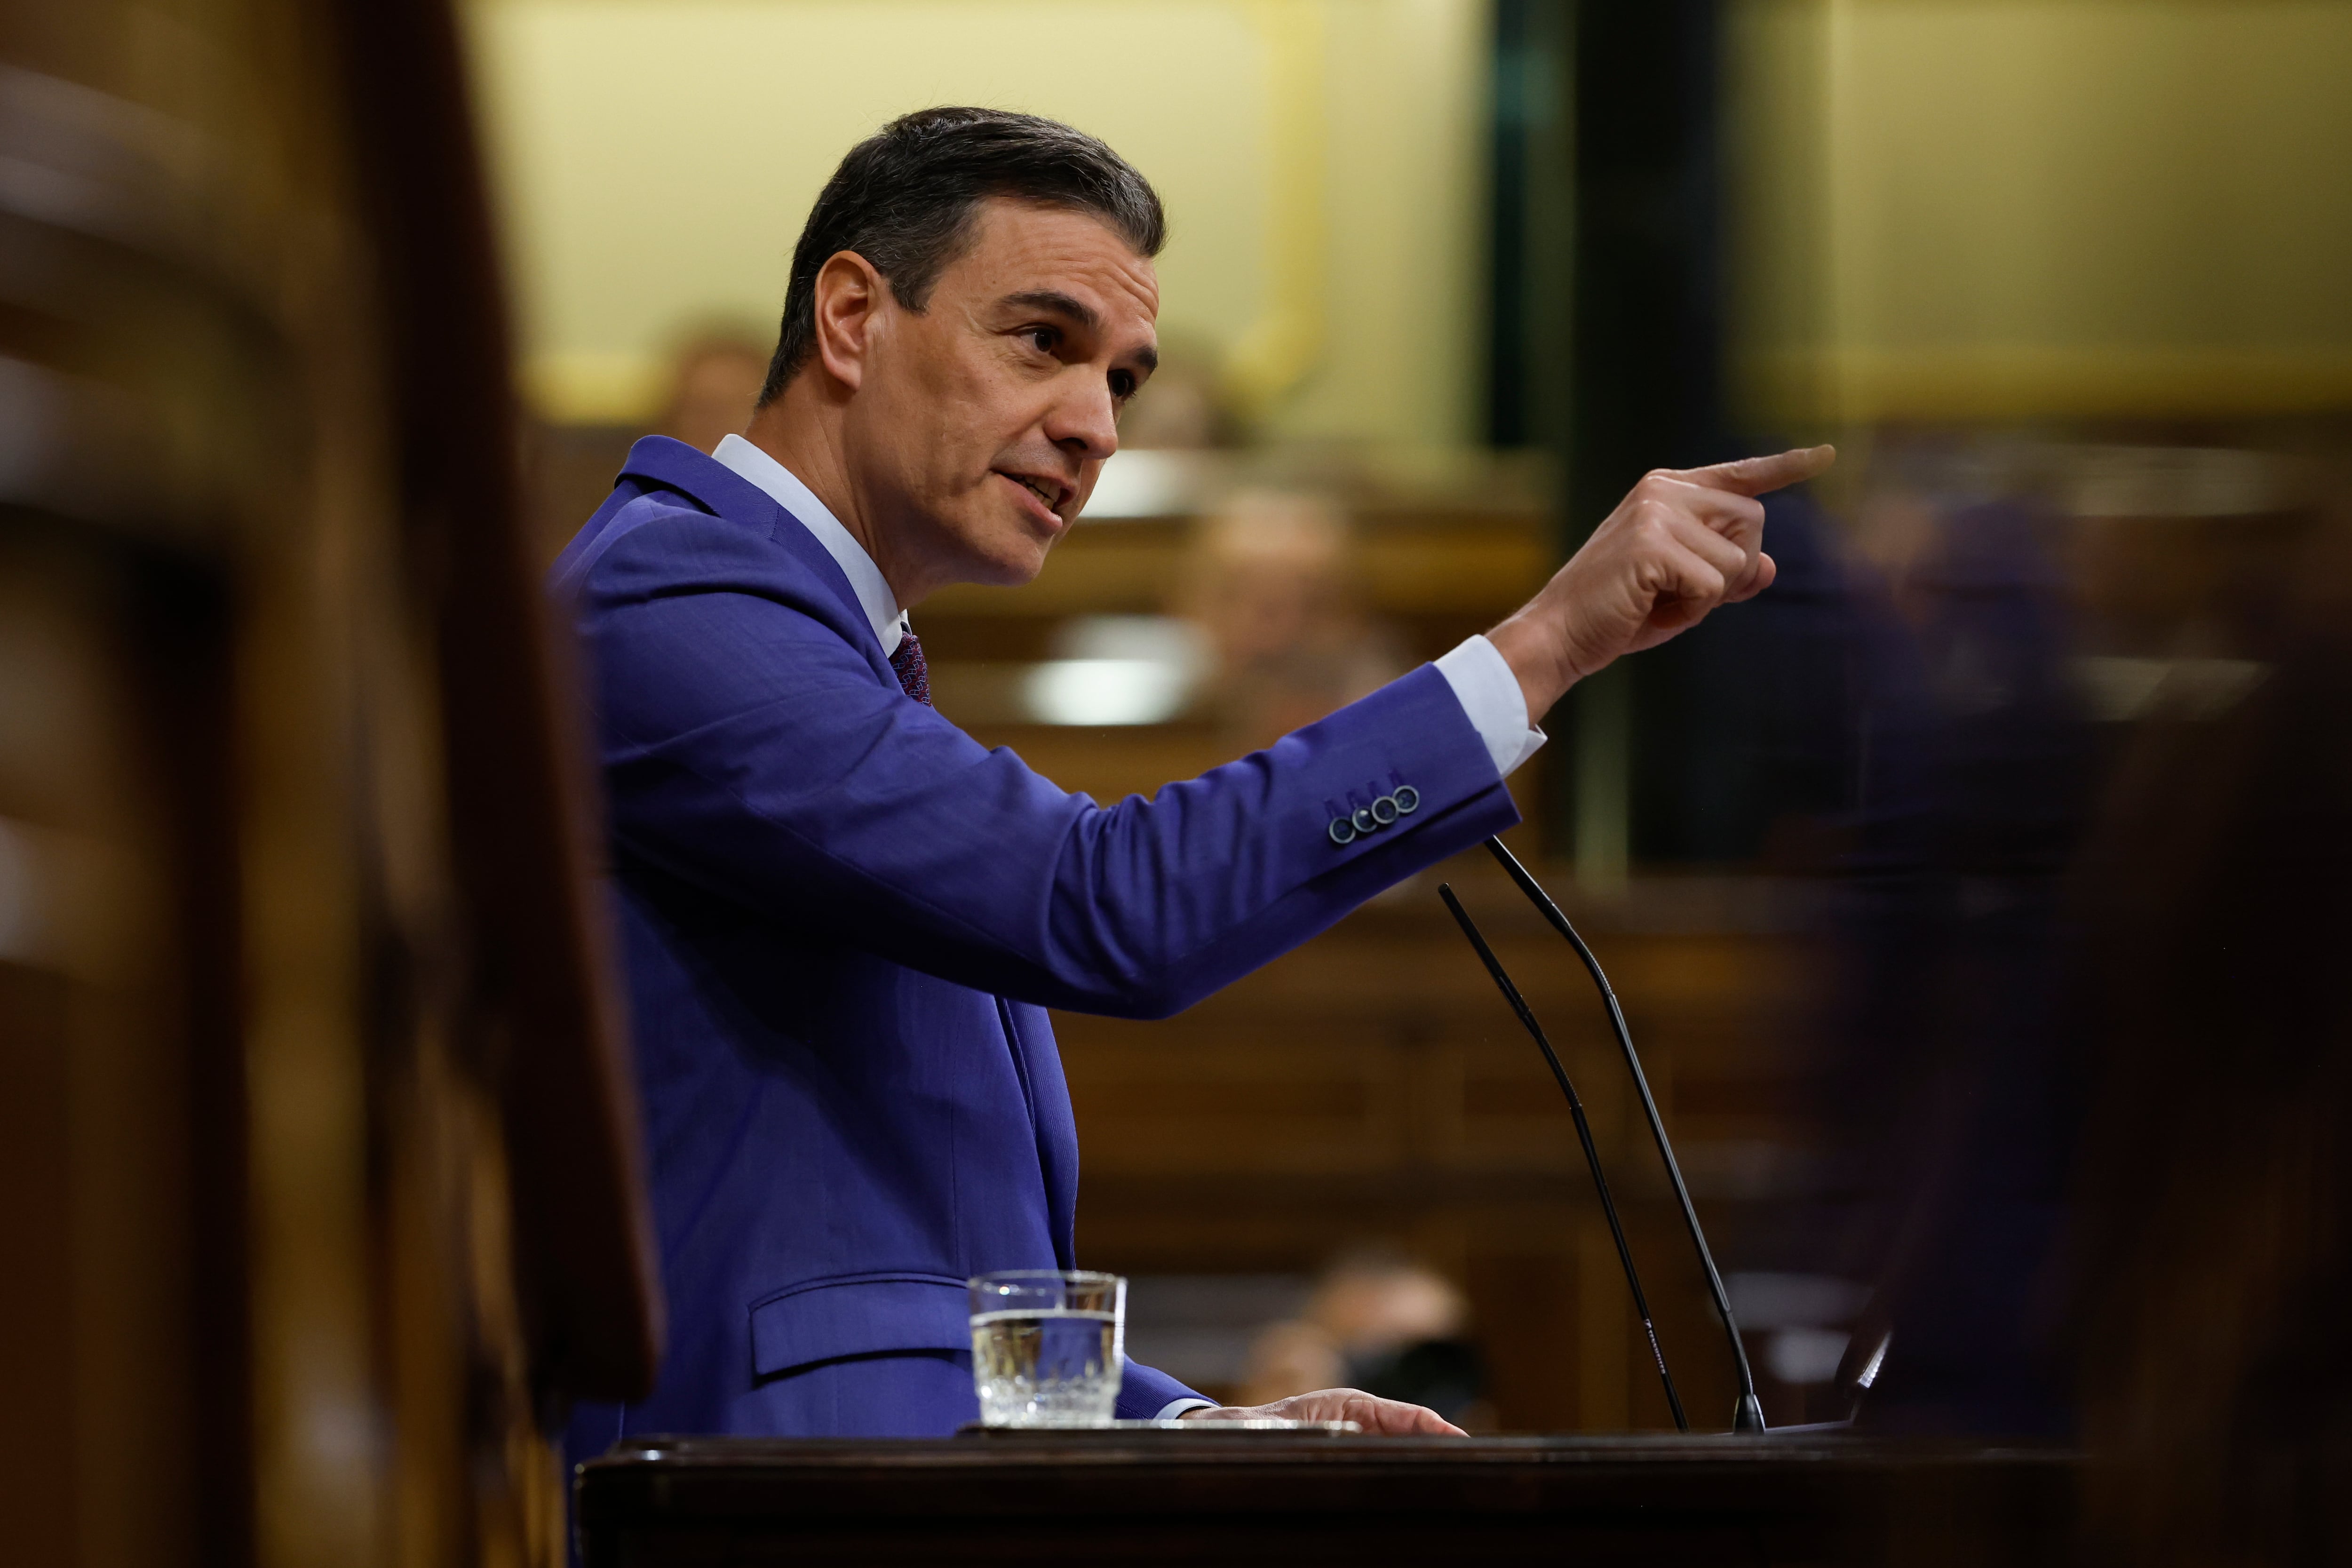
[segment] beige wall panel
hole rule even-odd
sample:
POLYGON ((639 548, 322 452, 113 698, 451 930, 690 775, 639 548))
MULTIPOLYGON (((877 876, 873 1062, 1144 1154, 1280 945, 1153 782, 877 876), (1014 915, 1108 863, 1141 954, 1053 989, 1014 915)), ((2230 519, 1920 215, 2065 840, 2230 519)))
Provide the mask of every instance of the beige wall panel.
POLYGON ((1752 414, 1802 420, 2269 412, 2352 404, 2352 6, 2326 0, 1744 0, 1729 27, 1738 380, 1752 414))
POLYGON ((1162 259, 1164 335, 1209 345, 1278 436, 1451 444, 1471 429, 1483 8, 1469 0, 474 0, 468 18, 532 390, 543 410, 559 419, 630 422, 648 411, 665 352, 686 328, 719 318, 772 332, 799 222, 844 151, 893 115, 932 103, 971 101, 1050 114, 1105 137, 1154 180, 1171 207, 1173 237, 1162 259))

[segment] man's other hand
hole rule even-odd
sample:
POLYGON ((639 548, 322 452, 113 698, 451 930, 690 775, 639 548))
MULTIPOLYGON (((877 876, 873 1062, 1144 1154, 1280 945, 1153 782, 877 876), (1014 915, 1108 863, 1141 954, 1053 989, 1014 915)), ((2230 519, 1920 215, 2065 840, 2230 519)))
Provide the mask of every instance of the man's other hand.
POLYGON ((1661 644, 1704 618, 1717 605, 1750 598, 1772 584, 1775 565, 1760 547, 1765 510, 1756 497, 1818 476, 1834 462, 1834 448, 1823 445, 1687 470, 1656 470, 1644 477, 1536 597, 1487 635, 1519 680, 1530 723, 1537 723, 1570 687, 1622 656, 1661 644))
POLYGON ((1376 1396, 1358 1390, 1342 1388, 1301 1394, 1256 1406, 1197 1408, 1185 1412, 1181 1419, 1204 1421, 1262 1419, 1279 1419, 1307 1422, 1353 1421, 1367 1434, 1403 1436, 1465 1436, 1468 1435, 1426 1407, 1376 1396))

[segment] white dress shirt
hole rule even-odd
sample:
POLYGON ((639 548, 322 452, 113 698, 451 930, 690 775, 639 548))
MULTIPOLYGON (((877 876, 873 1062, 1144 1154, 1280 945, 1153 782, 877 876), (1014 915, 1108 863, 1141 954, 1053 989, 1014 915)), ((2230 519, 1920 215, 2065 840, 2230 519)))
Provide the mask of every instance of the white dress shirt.
MULTIPOLYGON (((729 435, 714 448, 713 458, 762 490, 807 529, 842 569, 856 594, 886 658, 897 649, 908 629, 908 619, 873 559, 806 485, 768 453, 739 435, 729 435)), ((1485 745, 1500 775, 1507 776, 1546 742, 1546 735, 1529 723, 1523 694, 1506 660, 1484 635, 1475 635, 1434 661, 1485 745)), ((1154 1418, 1168 1421, 1195 1408, 1215 1408, 1213 1401, 1190 1397, 1171 1401, 1154 1418)))
POLYGON ((761 489, 803 524, 843 570, 870 624, 886 658, 896 652, 908 629, 908 620, 880 570, 856 540, 803 481, 764 450, 737 434, 723 437, 712 454, 714 459, 761 489))

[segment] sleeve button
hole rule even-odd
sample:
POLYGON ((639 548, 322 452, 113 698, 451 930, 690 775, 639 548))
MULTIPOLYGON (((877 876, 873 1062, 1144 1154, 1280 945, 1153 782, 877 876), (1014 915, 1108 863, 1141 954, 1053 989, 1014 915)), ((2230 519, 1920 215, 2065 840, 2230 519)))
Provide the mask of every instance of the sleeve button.
POLYGON ((1330 819, 1328 829, 1328 836, 1335 844, 1344 846, 1351 842, 1357 836, 1357 829, 1349 818, 1342 816, 1330 819))

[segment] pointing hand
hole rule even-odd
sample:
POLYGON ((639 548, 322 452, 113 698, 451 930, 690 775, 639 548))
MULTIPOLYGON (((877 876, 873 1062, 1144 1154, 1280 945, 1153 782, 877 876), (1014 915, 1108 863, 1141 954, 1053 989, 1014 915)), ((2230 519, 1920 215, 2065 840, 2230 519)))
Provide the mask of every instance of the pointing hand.
POLYGON ((1534 598, 1487 635, 1519 679, 1531 723, 1536 722, 1571 686, 1624 654, 1655 647, 1696 624, 1717 605, 1747 599, 1771 585, 1775 563, 1760 549, 1765 510, 1756 496, 1816 477, 1834 462, 1834 448, 1822 446, 1685 470, 1655 470, 1645 476, 1534 598))

